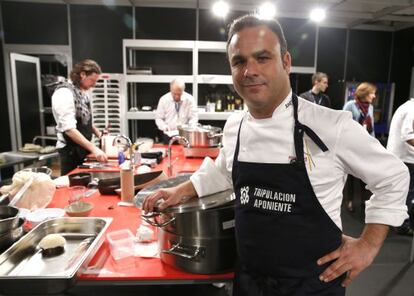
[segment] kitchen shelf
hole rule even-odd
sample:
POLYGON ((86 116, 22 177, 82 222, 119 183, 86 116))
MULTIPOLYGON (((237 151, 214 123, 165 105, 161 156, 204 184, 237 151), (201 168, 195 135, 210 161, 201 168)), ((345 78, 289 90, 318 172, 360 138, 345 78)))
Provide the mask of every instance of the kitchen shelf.
POLYGON ((186 83, 193 83, 195 78, 191 75, 142 75, 130 74, 126 74, 126 82, 143 83, 169 83, 174 79, 180 78, 181 79, 186 83))
MULTIPOLYGON (((143 91, 149 88, 143 89, 141 84, 164 84, 169 83, 176 78, 180 78, 186 83, 192 85, 192 94, 197 105, 203 101, 198 97, 199 91, 199 86, 204 85, 232 85, 232 79, 231 75, 216 75, 216 73, 200 73, 199 63, 200 53, 202 58, 204 53, 226 53, 226 42, 210 41, 168 40, 136 39, 123 39, 123 71, 125 78, 125 84, 124 88, 128 91, 123 110, 128 110, 132 107, 142 107, 143 103, 143 91), (168 73, 163 74, 157 67, 156 63, 147 65, 148 61, 141 56, 141 61, 139 51, 146 52, 155 52, 149 56, 154 57, 158 54, 165 60, 165 52, 186 52, 191 53, 191 71, 188 71, 189 68, 182 68, 179 60, 170 59, 171 67, 176 66, 177 72, 180 71, 188 75, 175 75, 168 73), (133 69, 137 67, 149 68, 158 74, 141 75, 141 74, 129 73, 129 69, 133 69)), ((129 112, 125 111, 122 126, 126 128, 123 132, 135 138, 141 136, 139 132, 136 124, 127 124, 131 120, 155 120, 154 112, 129 112)), ((199 120, 226 120, 233 112, 199 112, 199 120)), ((298 67, 292 66, 292 73, 315 73, 315 67, 298 67)), ((160 97, 154 97, 154 102, 145 105, 156 106, 160 97)), ((212 64, 208 71, 213 72, 216 68, 212 64)), ((186 61, 190 61, 187 56, 186 61)), ((151 88, 156 86, 148 86, 151 88)))
MULTIPOLYGON (((199 112, 198 114, 199 120, 227 120, 229 116, 231 116, 234 112, 199 112)), ((138 111, 134 112, 127 112, 126 116, 128 120, 155 120, 155 111, 138 111)), ((235 112, 239 112, 240 111, 235 111, 235 112)))

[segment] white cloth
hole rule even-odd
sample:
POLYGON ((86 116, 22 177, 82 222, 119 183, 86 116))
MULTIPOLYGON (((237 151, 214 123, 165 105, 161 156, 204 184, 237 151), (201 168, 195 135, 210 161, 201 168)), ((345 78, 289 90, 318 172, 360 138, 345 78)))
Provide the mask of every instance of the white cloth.
POLYGON ((394 114, 391 122, 388 141, 387 145, 387 149, 395 154, 399 158, 404 162, 414 164, 414 147, 406 142, 413 139, 414 139, 414 98, 411 98, 397 109, 394 114))
POLYGON ((155 119, 157 127, 162 131, 167 131, 176 130, 178 125, 188 124, 193 125, 197 124, 198 120, 197 107, 195 104, 194 98, 188 92, 183 92, 181 98, 181 102, 178 114, 177 114, 175 102, 170 92, 161 97, 158 104, 157 109, 155 113, 155 119))
MULTIPOLYGON (((53 93, 52 98, 52 110, 53 114, 56 124, 57 136, 58 140, 56 146, 58 149, 62 148, 67 144, 63 136, 63 132, 72 129, 76 128, 77 121, 76 118, 76 113, 73 92, 68 88, 59 88, 53 93)), ((88 99, 90 100, 89 93, 86 93, 88 99)))
MULTIPOLYGON (((380 145, 378 141, 367 133, 358 123, 352 120, 350 112, 332 110, 312 103, 299 97, 298 117, 301 123, 306 125, 316 132, 330 150, 323 153, 310 138, 304 135, 304 149, 307 171, 316 196, 326 212, 337 225, 342 228, 340 213, 342 198, 342 192, 347 174, 351 174, 361 179, 367 184, 367 188, 373 192, 373 196, 366 204, 366 223, 377 223, 395 226, 399 226, 408 217, 405 202, 408 189, 409 179, 408 170, 402 162, 380 145), (312 158, 306 157, 308 152, 312 158)), ((226 189, 232 188, 231 175, 234 153, 240 121, 244 118, 240 134, 240 140, 239 161, 262 163, 289 163, 291 158, 295 156, 293 133, 294 126, 293 109, 291 102, 291 93, 274 111, 272 118, 260 119, 255 119, 248 112, 234 114, 228 119, 224 128, 223 146, 215 163, 207 157, 197 172, 192 175, 191 180, 199 197, 226 189)))

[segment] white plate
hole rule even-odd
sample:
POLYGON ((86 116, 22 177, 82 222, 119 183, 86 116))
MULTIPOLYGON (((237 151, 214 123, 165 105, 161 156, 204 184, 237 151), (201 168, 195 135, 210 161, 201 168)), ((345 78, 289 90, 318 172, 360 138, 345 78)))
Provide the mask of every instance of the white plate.
POLYGON ((35 227, 42 222, 50 219, 62 217, 65 215, 65 210, 60 208, 46 208, 44 209, 39 209, 29 213, 26 217, 26 220, 30 222, 34 228, 35 227))

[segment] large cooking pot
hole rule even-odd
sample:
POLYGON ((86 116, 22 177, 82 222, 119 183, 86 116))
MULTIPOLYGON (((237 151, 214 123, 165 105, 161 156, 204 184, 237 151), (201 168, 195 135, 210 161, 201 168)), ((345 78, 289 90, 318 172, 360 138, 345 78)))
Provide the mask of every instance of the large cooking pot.
POLYGON ((216 147, 221 146, 222 134, 222 129, 219 127, 215 127, 208 125, 201 125, 193 126, 187 125, 178 126, 179 135, 186 138, 188 140, 190 147, 216 147))
POLYGON ((21 237, 23 236, 24 232, 23 225, 24 223, 24 219, 20 218, 17 221, 17 225, 6 232, 0 234, 0 253, 9 247, 16 241, 21 237))
MULTIPOLYGON (((236 247, 234 233, 234 193, 230 190, 221 192, 200 198, 192 198, 181 204, 166 209, 162 212, 156 212, 141 216, 143 220, 159 229, 159 234, 158 238, 160 251, 161 260, 166 263, 190 272, 206 274, 222 273, 234 269, 236 258, 236 247)), ((166 187, 170 187, 175 182, 174 178, 158 183, 156 188, 162 188, 163 182, 166 187)), ((155 191, 147 187, 140 195, 155 191)))
POLYGON ((2 205, 4 206, 0 206, 0 234, 5 233, 9 231, 17 226, 19 222, 19 215, 18 217, 19 209, 17 208, 12 206, 2 205))

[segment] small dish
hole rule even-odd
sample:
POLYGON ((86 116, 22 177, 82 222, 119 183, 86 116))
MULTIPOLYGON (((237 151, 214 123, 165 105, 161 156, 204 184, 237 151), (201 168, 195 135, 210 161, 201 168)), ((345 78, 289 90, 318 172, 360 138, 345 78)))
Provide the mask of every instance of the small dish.
POLYGON ((74 217, 84 217, 88 216, 91 212, 93 208, 93 204, 92 203, 80 201, 80 202, 73 203, 65 207, 66 214, 69 216, 74 217))
POLYGON ((80 172, 82 173, 77 173, 68 175, 69 179, 69 185, 70 187, 75 186, 85 186, 85 187, 91 182, 92 178, 90 173, 84 172, 80 172))

